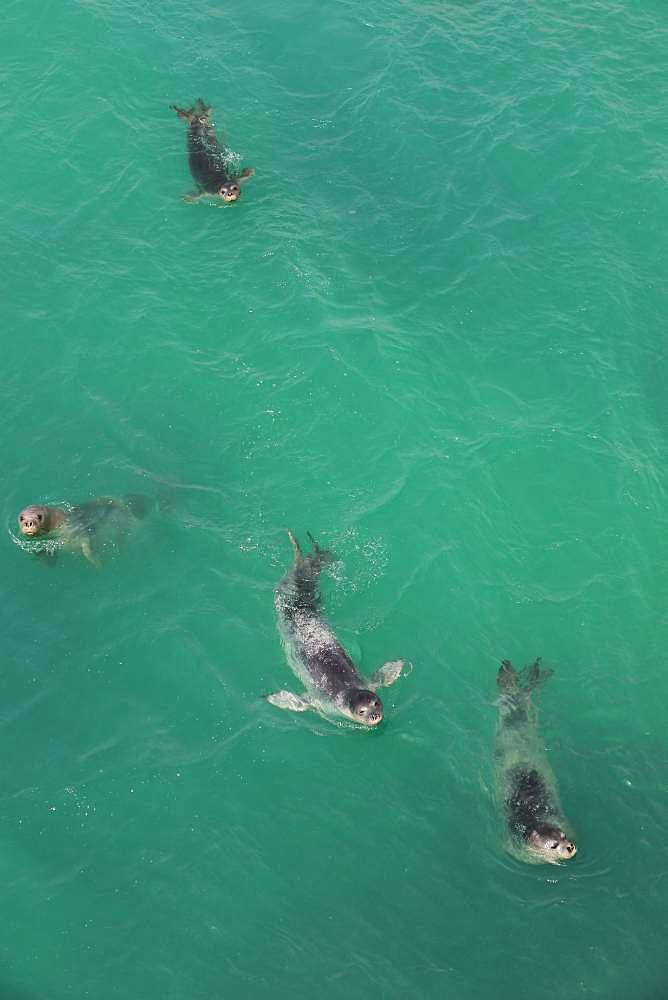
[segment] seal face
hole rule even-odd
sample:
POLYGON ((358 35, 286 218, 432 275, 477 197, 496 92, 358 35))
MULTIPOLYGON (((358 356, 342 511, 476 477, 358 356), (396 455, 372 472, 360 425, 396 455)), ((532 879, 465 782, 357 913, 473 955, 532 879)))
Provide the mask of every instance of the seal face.
POLYGON ((552 672, 541 668, 539 659, 519 672, 506 659, 497 673, 497 683, 499 690, 499 723, 497 731, 497 785, 503 809, 512 852, 528 862, 559 863, 574 857, 577 851, 575 843, 565 830, 568 825, 561 808, 555 777, 545 757, 538 737, 537 714, 531 702, 531 692, 550 676, 552 672))
POLYGON ((250 178, 254 172, 251 168, 246 168, 237 175, 230 174, 227 164, 226 149, 218 140, 212 123, 209 117, 211 110, 200 98, 191 108, 181 108, 171 104, 171 109, 188 122, 187 143, 190 171, 198 187, 196 192, 185 196, 186 200, 192 202, 204 196, 221 198, 225 203, 237 202, 241 195, 240 184, 250 178))
POLYGON ((297 539, 288 531, 294 554, 293 566, 276 588, 275 602, 278 624, 289 664, 306 689, 302 696, 283 690, 265 697, 270 703, 281 708, 294 711, 316 710, 326 715, 340 715, 366 727, 375 727, 384 719, 383 705, 376 693, 377 688, 390 685, 399 678, 405 664, 403 660, 389 661, 365 681, 348 654, 320 614, 319 576, 322 568, 331 558, 331 554, 322 549, 309 533, 313 553, 304 557, 297 539))
POLYGON ((373 691, 362 689, 353 689, 348 700, 348 705, 352 718, 361 723, 367 725, 376 725, 382 721, 384 713, 382 702, 373 691))
POLYGON ((19 529, 24 536, 30 538, 36 537, 47 534, 51 530, 52 513, 54 509, 43 505, 30 505, 22 510, 18 516, 19 529))
POLYGON ((545 861, 551 862, 555 855, 560 860, 567 860, 573 857, 577 851, 576 845, 566 835, 564 831, 551 824, 536 825, 530 832, 527 839, 527 846, 531 852, 545 861))

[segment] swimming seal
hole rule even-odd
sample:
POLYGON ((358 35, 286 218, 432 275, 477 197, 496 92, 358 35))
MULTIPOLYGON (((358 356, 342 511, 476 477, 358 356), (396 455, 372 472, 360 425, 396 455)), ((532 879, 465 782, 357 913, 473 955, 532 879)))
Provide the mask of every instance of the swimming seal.
POLYGON ((319 577, 323 565, 331 559, 331 554, 322 549, 309 533, 313 554, 304 557, 297 539, 288 531, 294 554, 293 566, 280 582, 276 590, 275 603, 279 628, 289 664, 306 689, 302 696, 284 690, 265 696, 270 703, 280 708, 295 711, 315 710, 327 715, 338 714, 367 727, 377 726, 384 719, 382 702, 375 692, 377 688, 388 686, 398 679, 405 664, 404 660, 388 661, 367 680, 361 676, 351 658, 320 615, 319 577))
POLYGON ((556 779, 546 759, 538 737, 537 712, 531 701, 531 692, 548 679, 552 671, 542 668, 538 659, 518 673, 508 659, 503 661, 497 676, 499 716, 496 751, 498 795, 501 800, 510 841, 509 850, 523 860, 534 863, 544 862, 559 863, 575 856, 577 848, 567 831, 568 823, 563 814, 559 800, 556 779))
POLYGON ((238 200, 241 194, 240 184, 250 178, 255 171, 251 168, 246 168, 237 175, 230 174, 227 168, 225 147, 219 143, 209 116, 211 109, 200 98, 192 108, 181 108, 175 105, 170 105, 171 109, 188 123, 187 137, 190 171, 198 187, 196 192, 184 196, 186 201, 193 202, 202 197, 219 197, 226 202, 233 202, 238 200))
POLYGON ((96 535, 103 541, 110 532, 116 535, 127 533, 134 523, 145 516, 151 501, 142 495, 133 495, 122 498, 103 497, 77 506, 65 506, 31 505, 23 509, 18 516, 18 523, 21 534, 29 540, 43 539, 50 544, 45 547, 37 546, 31 550, 38 556, 55 556, 58 549, 77 550, 98 569, 102 564, 95 550, 96 535))

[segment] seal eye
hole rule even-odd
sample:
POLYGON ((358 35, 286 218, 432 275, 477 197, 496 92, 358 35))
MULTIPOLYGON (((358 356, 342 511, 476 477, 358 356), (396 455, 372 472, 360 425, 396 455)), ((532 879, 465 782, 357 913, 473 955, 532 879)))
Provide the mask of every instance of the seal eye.
POLYGON ((38 520, 41 522, 43 520, 43 516, 41 513, 37 515, 38 520))

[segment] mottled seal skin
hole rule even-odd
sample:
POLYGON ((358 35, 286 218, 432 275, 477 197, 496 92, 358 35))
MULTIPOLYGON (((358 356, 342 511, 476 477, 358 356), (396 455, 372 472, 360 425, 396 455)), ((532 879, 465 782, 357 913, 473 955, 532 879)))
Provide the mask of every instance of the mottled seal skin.
POLYGON ((18 514, 18 523, 21 534, 28 539, 47 539, 54 542, 53 549, 35 549, 36 556, 53 558, 59 549, 80 551, 90 563, 98 568, 102 565, 95 549, 96 535, 110 527, 125 534, 134 523, 144 517, 151 505, 150 499, 140 495, 131 495, 123 498, 102 497, 80 505, 59 507, 46 505, 29 505, 18 514))
POLYGON ((508 660, 503 661, 497 676, 499 716, 496 752, 498 794, 501 802, 509 840, 509 850, 523 860, 532 863, 558 863, 575 857, 577 847, 568 831, 568 823, 563 814, 558 795, 556 779, 547 761, 538 736, 537 713, 530 694, 551 675, 551 671, 542 668, 538 659, 518 673, 508 660))
POLYGON ((198 187, 197 191, 185 196, 185 200, 191 202, 203 197, 219 198, 228 203, 237 201, 241 195, 240 184, 249 179, 254 173, 253 168, 246 168, 237 175, 230 174, 225 161, 225 148, 218 140, 209 117, 211 109, 200 98, 192 108, 182 108, 170 104, 171 109, 188 122, 187 145, 191 173, 198 187))
POLYGON ((295 711, 315 710, 327 715, 339 715, 367 727, 377 726, 383 719, 383 705, 375 689, 393 684, 400 675, 405 664, 403 660, 388 661, 369 678, 365 680, 320 613, 319 577, 323 565, 331 559, 331 554, 322 549, 309 533, 313 553, 305 556, 292 533, 288 532, 294 553, 293 567, 280 582, 276 590, 275 601, 278 624, 289 664, 306 689, 300 696, 284 690, 264 697, 274 706, 295 711))

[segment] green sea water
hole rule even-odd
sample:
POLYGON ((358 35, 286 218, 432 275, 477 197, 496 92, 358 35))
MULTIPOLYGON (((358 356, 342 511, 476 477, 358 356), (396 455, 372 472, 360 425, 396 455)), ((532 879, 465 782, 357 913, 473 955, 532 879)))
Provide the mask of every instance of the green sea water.
POLYGON ((665 232, 668 224, 666 2, 625 0, 270 2, 183 0, 30 1, 6 5, 0 39, 3 254, 2 582, 0 704, 1 1000, 359 1000, 658 999, 668 997, 667 555, 668 360, 665 232), (286 528, 304 539, 308 529, 338 557, 322 583, 327 618, 367 674, 388 658, 406 657, 412 670, 385 694, 386 720, 376 732, 276 710, 260 697, 283 686, 297 691, 276 631, 272 592, 292 560, 286 528), (526 866, 505 853, 494 797, 495 672, 503 656, 521 665, 538 655, 555 673, 540 695, 542 737, 580 848, 569 866, 526 866), (122 546, 105 549, 100 571, 72 553, 44 565, 14 544, 20 507, 137 493, 163 503, 122 546), (213 105, 219 133, 254 175, 237 205, 189 204, 185 127, 168 108, 201 97, 213 105))

